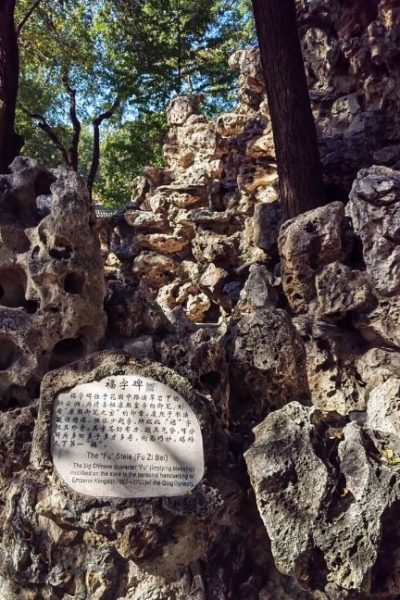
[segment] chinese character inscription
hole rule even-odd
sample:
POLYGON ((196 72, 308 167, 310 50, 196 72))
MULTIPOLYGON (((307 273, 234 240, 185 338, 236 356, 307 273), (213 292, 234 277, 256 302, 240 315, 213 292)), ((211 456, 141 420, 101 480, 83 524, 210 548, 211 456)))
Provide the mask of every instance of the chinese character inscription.
POLYGON ((203 477, 204 469, 203 445, 201 431, 197 417, 186 401, 172 389, 158 381, 137 375, 119 375, 107 377, 100 381, 82 384, 58 395, 55 401, 52 426, 52 454, 55 468, 65 482, 74 490, 85 495, 101 497, 125 497, 129 498, 184 495, 191 491, 203 477))

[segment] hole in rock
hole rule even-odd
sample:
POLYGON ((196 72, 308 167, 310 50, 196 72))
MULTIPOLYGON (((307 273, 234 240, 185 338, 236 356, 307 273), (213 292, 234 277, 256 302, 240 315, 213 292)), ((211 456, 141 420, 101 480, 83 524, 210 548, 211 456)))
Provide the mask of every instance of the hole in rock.
POLYGON ((13 225, 21 225, 25 228, 35 226, 40 222, 40 216, 30 189, 24 189, 24 191, 17 189, 15 193, 12 191, 4 194, 0 199, 0 219, 2 223, 13 225))
POLYGON ((79 338, 67 338, 62 340, 55 345, 52 350, 49 362, 49 369, 52 370, 63 366, 80 358, 82 358, 85 352, 85 347, 83 341, 79 338))
POLYGON ((5 393, 2 399, 2 410, 14 410, 17 408, 28 406, 31 404, 31 399, 28 394, 26 388, 23 386, 16 385, 12 385, 5 393))
POLYGON ((70 273, 65 277, 64 284, 64 289, 67 293, 74 294, 78 294, 82 293, 85 280, 85 276, 75 273, 70 273))
POLYGON ((18 346, 14 343, 12 339, 4 335, 0 335, 0 371, 7 370, 16 360, 20 354, 20 350, 18 346))
POLYGON ((36 196, 46 195, 46 196, 51 194, 50 185, 57 180, 55 176, 48 172, 43 172, 38 175, 35 180, 34 185, 34 189, 36 196))
POLYGON ((37 244, 33 249, 31 254, 31 258, 34 259, 36 259, 38 257, 40 250, 40 248, 37 244))
POLYGON ((204 374, 200 377, 200 381, 202 385, 204 385, 207 389, 212 390, 216 388, 217 388, 220 383, 221 379, 221 375, 216 371, 211 371, 209 372, 204 374))
POLYGON ((25 212, 24 208, 18 198, 11 193, 7 193, 9 194, 5 194, 0 203, 0 209, 2 217, 2 221, 14 223, 24 221, 25 219, 25 212))
MULTIPOLYGON (((366 24, 367 25, 374 21, 378 18, 378 4, 377 0, 366 0, 365 3, 365 7, 363 7, 365 12, 366 24)), ((361 19, 362 19, 364 15, 360 15, 361 19)))
POLYGON ((56 306, 47 306, 45 309, 47 312, 54 313, 54 314, 59 312, 59 308, 56 306))
POLYGON ((20 307, 25 305, 26 276, 23 270, 19 267, 11 267, 0 270, 0 305, 10 307, 20 307))
POLYGON ((316 230, 316 228, 313 222, 309 221, 311 222, 307 222, 304 227, 305 231, 309 233, 314 233, 316 230))
POLYGON ((346 262, 348 264, 354 268, 354 267, 360 270, 365 270, 366 266, 364 258, 364 251, 362 242, 359 236, 354 234, 352 238, 352 244, 351 251, 347 257, 346 262))
POLYGON ((52 306, 51 308, 50 306, 50 312, 54 314, 58 314, 56 313, 60 312, 60 309, 57 307, 52 306))
POLYGON ((34 300, 28 300, 30 301, 25 301, 24 306, 25 309, 28 314, 34 314, 38 311, 39 307, 39 302, 34 300))
POLYGON ((204 315, 203 320, 203 322, 208 323, 218 323, 219 320, 221 315, 220 308, 218 305, 213 302, 210 307, 204 315))
POLYGON ((45 245, 47 245, 47 236, 46 232, 43 227, 39 227, 38 230, 39 238, 41 242, 45 245))
POLYGON ((40 394, 41 381, 40 380, 33 377, 27 382, 25 388, 28 394, 31 399, 35 399, 39 398, 40 394))
POLYGON ((307 576, 307 581, 308 587, 312 590, 324 589, 326 585, 327 581, 328 570, 326 561, 323 552, 318 546, 314 546, 312 549, 304 553, 298 560, 297 568, 307 576))
POLYGON ((314 253, 310 253, 309 258, 309 264, 310 268, 314 271, 319 267, 320 257, 318 254, 314 253))
POLYGON ((400 503, 397 499, 389 508, 386 508, 381 517, 381 531, 380 542, 378 548, 378 554, 374 565, 371 571, 371 593, 378 598, 384 598, 395 597, 390 593, 393 589, 393 584, 398 581, 398 550, 400 546, 400 528, 398 524, 400 519, 400 503))
POLYGON ((59 260, 68 260, 71 256, 72 252, 72 248, 70 246, 66 245, 58 245, 53 248, 49 250, 49 255, 53 258, 59 260))

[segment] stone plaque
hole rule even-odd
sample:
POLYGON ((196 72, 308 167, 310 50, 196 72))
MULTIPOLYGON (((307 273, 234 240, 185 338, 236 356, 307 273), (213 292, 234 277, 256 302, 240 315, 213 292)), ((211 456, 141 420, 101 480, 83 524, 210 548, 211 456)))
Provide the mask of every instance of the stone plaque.
POLYGON ((185 400, 171 388, 155 380, 137 375, 118 375, 104 378, 100 381, 80 384, 56 397, 53 413, 51 449, 55 468, 67 485, 77 492, 88 496, 130 498, 183 495, 190 492, 202 479, 204 472, 203 441, 199 422, 194 412, 185 400))

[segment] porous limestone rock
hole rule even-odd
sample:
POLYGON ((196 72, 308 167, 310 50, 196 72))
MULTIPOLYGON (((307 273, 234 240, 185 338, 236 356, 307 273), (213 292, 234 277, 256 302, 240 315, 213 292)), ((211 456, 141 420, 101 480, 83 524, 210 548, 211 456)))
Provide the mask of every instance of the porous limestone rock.
POLYGON ((264 252, 276 257, 276 249, 281 213, 277 199, 277 172, 274 154, 272 130, 265 102, 265 91, 258 52, 254 47, 239 52, 231 62, 231 68, 239 70, 240 104, 234 112, 220 115, 214 123, 200 113, 202 97, 198 95, 174 97, 167 111, 168 129, 163 148, 166 168, 157 170, 156 177, 146 168, 143 175, 144 180, 136 181, 134 194, 138 207, 126 209, 125 219, 135 232, 134 245, 133 275, 149 286, 151 295, 164 310, 170 311, 177 307, 183 307, 189 319, 195 322, 217 322, 234 304, 233 297, 223 292, 223 282, 240 290, 244 279, 236 270, 265 258, 264 252), (188 270, 184 265, 194 260, 197 268, 188 270), (216 268, 211 276, 210 262, 216 268), (267 223, 269 232, 264 231, 267 223))
POLYGON ((283 218, 280 203, 276 202, 262 202, 257 204, 254 211, 254 244, 270 255, 273 255, 277 253, 277 244, 280 226, 282 225, 283 218))
POLYGON ((280 410, 268 416, 255 430, 255 441, 245 455, 259 510, 268 532, 275 563, 280 571, 295 578, 304 589, 323 592, 330 598, 395 598, 400 592, 400 579, 398 575, 398 529, 394 524, 399 515, 400 499, 400 474, 391 457, 400 455, 400 437, 380 430, 370 429, 329 412, 324 419, 320 412, 291 402, 280 410))
POLYGON ((378 338, 397 346, 400 344, 399 318, 400 314, 399 288, 400 284, 399 264, 400 258, 400 239, 399 235, 400 217, 400 173, 389 168, 375 166, 360 171, 353 185, 346 211, 351 219, 355 234, 359 237, 362 249, 362 256, 365 263, 365 272, 375 297, 375 302, 365 314, 359 316, 355 323, 367 339, 378 338))
MULTIPOLYGON (((225 411, 226 399, 227 376, 228 378, 226 352, 222 340, 215 336, 210 328, 203 328, 198 330, 186 331, 181 330, 164 338, 157 343, 157 349, 163 364, 175 369, 181 375, 188 379, 194 387, 198 389, 204 394, 210 394, 221 412, 225 411)), ((189 327, 192 322, 188 321, 189 327)))
POLYGON ((396 352, 389 348, 372 347, 364 353, 360 355, 356 358, 356 366, 364 387, 367 397, 373 389, 378 387, 391 377, 395 379, 400 377, 400 353, 396 352))
POLYGON ((400 435, 400 379, 394 378, 389 378, 388 380, 372 389, 369 395, 367 413, 367 424, 369 428, 399 435, 400 435))
POLYGON ((346 226, 344 211, 344 205, 340 202, 335 202, 307 212, 284 223, 280 230, 279 243, 279 250, 282 261, 282 282, 284 290, 293 311, 297 313, 307 312, 310 304, 316 297, 315 275, 325 266, 344 257, 345 250, 343 241, 346 226))
POLYGON ((350 312, 366 309, 373 299, 367 279, 361 271, 355 270, 339 262, 334 262, 323 268, 321 272, 317 275, 315 280, 317 297, 317 311, 320 316, 340 319, 350 312))
MULTIPOLYGON (((30 593, 37 593, 44 598, 51 598, 60 593, 75 598, 86 597, 104 599, 145 597, 156 585, 158 597, 183 598, 183 590, 191 589, 190 576, 201 556, 210 555, 205 569, 198 570, 197 582, 218 585, 219 577, 225 578, 238 545, 244 548, 249 528, 257 534, 250 544, 260 546, 260 555, 254 562, 259 570, 266 555, 259 538, 261 529, 252 525, 252 511, 240 486, 240 476, 235 471, 229 472, 226 436, 216 418, 216 411, 212 404, 177 373, 158 363, 134 360, 120 353, 104 352, 92 355, 85 360, 49 373, 43 382, 39 413, 36 425, 30 466, 4 492, 5 502, 2 513, 0 570, 7 583, 3 587, 20 598, 28 599, 30 593), (50 453, 50 425, 55 395, 79 383, 99 380, 108 374, 118 375, 136 373, 165 382, 185 398, 195 411, 201 424, 205 452, 206 472, 204 479, 190 495, 160 499, 108 499, 83 496, 69 489, 54 471, 50 453), (224 563, 222 571, 217 566, 214 556, 224 563), (188 576, 188 588, 179 580, 188 576), (238 529, 233 523, 243 523, 238 529), (140 589, 144 596, 137 596, 140 589)), ((191 368, 194 375, 199 376, 206 391, 214 386, 211 374, 200 374, 197 365, 201 365, 209 348, 205 336, 203 342, 193 340, 193 350, 197 350, 197 358, 192 357, 191 368)), ((210 368, 220 369, 210 357, 210 368)), ((225 354, 220 346, 221 361, 225 354)))
POLYGON ((279 283, 265 266, 266 265, 252 264, 249 270, 249 275, 241 292, 237 308, 237 312, 241 314, 246 313, 251 313, 259 309, 265 309, 268 307, 276 307, 278 303, 279 297, 278 291, 279 283))
POLYGON ((364 368, 357 360, 363 358, 365 350, 365 345, 359 335, 342 327, 338 324, 327 322, 309 315, 302 315, 295 318, 293 322, 303 341, 306 355, 305 365, 312 404, 322 411, 335 411, 343 415, 353 411, 365 411, 368 394, 368 380, 371 372, 364 373, 364 368))
POLYGON ((364 169, 359 172, 354 182, 346 212, 350 216, 355 231, 361 241, 366 270, 376 290, 385 296, 390 296, 399 291, 400 285, 400 274, 398 266, 400 259, 400 172, 384 167, 374 166, 368 169, 364 169))
POLYGON ((105 313, 103 307, 105 288, 100 248, 94 226, 95 218, 86 190, 75 173, 61 170, 54 173, 40 167, 31 159, 17 158, 11 166, 11 174, 1 176, 0 213, 0 392, 4 409, 28 405, 37 395, 41 376, 48 370, 84 356, 97 348, 105 333, 105 313), (44 193, 48 199, 48 207, 40 210, 38 199, 44 193))
MULTIPOLYGON (((199 492, 182 498, 156 499, 144 504, 78 498, 58 486, 49 463, 42 468, 28 463, 40 378, 50 365, 47 354, 35 364, 43 343, 38 333, 56 322, 51 309, 40 322, 41 304, 54 307, 55 284, 71 266, 91 278, 98 267, 92 216, 80 189, 68 212, 66 196, 75 185, 72 173, 51 173, 22 158, 13 165, 14 173, 0 178, 0 215, 1 326, 10 328, 10 313, 30 348, 14 337, 6 343, 0 330, 0 379, 5 382, 8 361, 17 360, 10 374, 17 378, 2 396, 4 412, 0 420, 1 506, 0 594, 8 600, 56 599, 71 600, 233 600, 396 600, 399 596, 399 458, 398 403, 400 373, 397 247, 400 146, 398 37, 400 8, 391 0, 340 2, 336 0, 296 0, 299 29, 330 204, 283 224, 278 248, 281 211, 273 138, 258 49, 238 50, 229 63, 238 73, 239 106, 211 120, 201 114, 201 96, 178 96, 169 104, 163 168, 147 166, 133 184, 131 204, 110 220, 110 228, 102 232, 108 286, 106 348, 124 349, 128 358, 108 358, 107 369, 124 369, 130 360, 142 364, 149 358, 158 374, 167 366, 190 382, 190 390, 212 417, 214 436, 209 442, 210 468, 199 492), (247 462, 263 523, 259 516, 242 457, 248 445, 247 462), (50 184, 67 186, 64 196, 55 191, 49 204, 50 184), (257 430, 254 446, 251 427, 267 417, 257 430), (69 237, 79 255, 68 256, 69 237), (80 228, 71 226, 73 214, 79 216, 80 228), (347 197, 358 172, 347 208, 347 197), (300 405, 311 401, 315 409, 300 405)), ((79 279, 71 277, 64 305, 65 327, 88 320, 87 334, 96 346, 104 326, 103 291, 94 284, 84 301, 91 311, 82 316, 78 297, 79 279)), ((101 367, 92 356, 83 365, 60 370, 45 381, 56 387, 101 367)), ((38 440, 48 433, 37 428, 33 457, 37 457, 38 440)), ((73 360, 77 353, 66 344, 64 360, 73 360)))
POLYGON ((336 0, 320 1, 296 0, 299 29, 308 81, 320 142, 320 149, 326 177, 334 185, 348 192, 358 170, 375 162, 398 168, 399 162, 399 97, 397 93, 400 74, 400 68, 397 60, 400 6, 391 0, 378 0, 371 2, 356 0, 343 4, 336 0))
POLYGON ((236 420, 249 427, 260 421, 267 413, 282 406, 292 399, 308 401, 308 388, 305 367, 305 352, 303 343, 293 324, 285 311, 270 306, 265 308, 260 308, 231 320, 228 326, 225 341, 229 363, 229 373, 231 385, 231 410, 236 420))

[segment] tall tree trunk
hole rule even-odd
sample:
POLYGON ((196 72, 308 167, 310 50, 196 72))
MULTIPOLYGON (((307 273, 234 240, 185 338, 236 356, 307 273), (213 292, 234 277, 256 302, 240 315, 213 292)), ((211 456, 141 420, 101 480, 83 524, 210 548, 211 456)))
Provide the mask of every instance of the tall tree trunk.
POLYGON ((296 19, 295 0, 252 0, 258 38, 274 137, 280 183, 281 200, 286 218, 291 218, 325 203, 325 196, 322 178, 322 170, 314 121, 311 109, 296 19))
POLYGON ((8 171, 8 166, 20 151, 23 145, 23 138, 15 133, 15 114, 18 90, 19 68, 18 38, 15 23, 14 15, 16 0, 0 0, 0 173, 4 173, 8 171))

